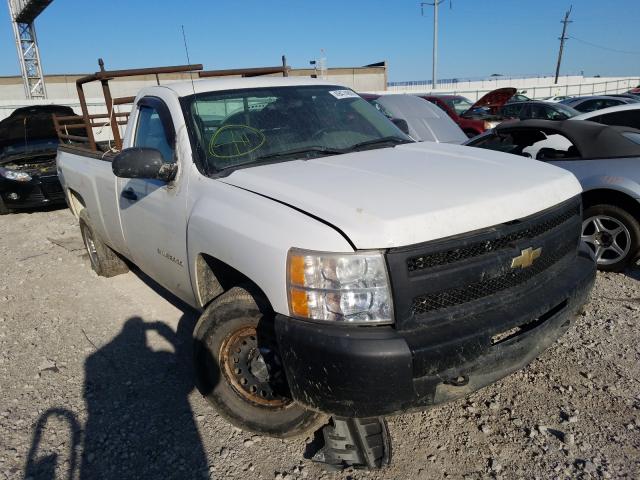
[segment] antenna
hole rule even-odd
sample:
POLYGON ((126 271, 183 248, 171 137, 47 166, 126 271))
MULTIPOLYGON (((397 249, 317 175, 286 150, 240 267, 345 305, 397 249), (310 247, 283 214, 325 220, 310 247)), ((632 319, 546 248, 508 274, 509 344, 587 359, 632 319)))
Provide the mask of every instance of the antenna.
MULTIPOLYGON (((184 25, 181 25, 181 27, 183 39, 185 50, 187 60, 187 64, 190 65, 190 58, 189 54, 184 25)), ((193 71, 189 71, 192 88, 194 96, 196 95, 194 82, 193 77, 193 71)))
MULTIPOLYGON (((194 97, 194 103, 196 114, 200 117, 198 108, 198 104, 193 76, 193 72, 191 69, 189 72, 192 89, 194 97)), ((184 26, 185 25, 181 25, 183 39, 187 60, 187 64, 190 65, 190 59, 187 42, 184 26)))

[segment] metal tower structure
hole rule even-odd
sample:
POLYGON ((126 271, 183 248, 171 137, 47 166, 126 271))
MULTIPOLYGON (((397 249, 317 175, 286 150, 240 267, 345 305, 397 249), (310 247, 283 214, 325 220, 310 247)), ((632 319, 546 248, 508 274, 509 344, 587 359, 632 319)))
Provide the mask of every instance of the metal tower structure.
POLYGON ((25 91, 26 99, 45 99, 47 96, 34 23, 36 18, 53 0, 8 0, 9 12, 11 19, 25 91))

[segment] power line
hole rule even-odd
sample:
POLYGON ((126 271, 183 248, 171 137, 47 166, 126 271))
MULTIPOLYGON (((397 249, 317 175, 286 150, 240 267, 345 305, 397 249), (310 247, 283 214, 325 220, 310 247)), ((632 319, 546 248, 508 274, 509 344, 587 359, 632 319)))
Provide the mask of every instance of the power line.
POLYGON ((634 55, 640 55, 640 51, 628 51, 610 48, 580 39, 576 37, 572 36, 571 35, 570 39, 575 40, 581 43, 605 50, 614 52, 618 53, 634 55))

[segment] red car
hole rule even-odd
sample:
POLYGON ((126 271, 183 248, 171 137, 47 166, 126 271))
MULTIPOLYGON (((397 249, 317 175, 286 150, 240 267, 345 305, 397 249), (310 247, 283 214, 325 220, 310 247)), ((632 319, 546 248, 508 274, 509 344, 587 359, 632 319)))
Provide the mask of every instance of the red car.
POLYGON ((494 127, 503 120, 499 113, 499 109, 511 99, 518 91, 514 88, 501 88, 492 91, 483 96, 475 104, 465 97, 458 95, 440 95, 434 94, 421 97, 435 104, 447 113, 460 127, 469 137, 473 137, 485 131, 494 127))

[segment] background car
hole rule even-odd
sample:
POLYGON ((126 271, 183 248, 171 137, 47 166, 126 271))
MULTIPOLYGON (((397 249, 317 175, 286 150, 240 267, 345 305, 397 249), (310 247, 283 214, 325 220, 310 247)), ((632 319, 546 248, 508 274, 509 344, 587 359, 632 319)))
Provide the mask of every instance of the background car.
POLYGON ((559 102, 571 107, 581 112, 589 112, 623 104, 634 103, 637 101, 630 98, 606 96, 587 96, 585 97, 576 97, 559 102))
POLYGON ((371 103, 389 118, 397 122, 398 119, 403 120, 407 123, 407 132, 415 141, 431 141, 441 143, 463 144, 468 138, 457 124, 442 110, 435 105, 419 97, 412 95, 400 94, 402 95, 384 95, 380 96, 364 95, 362 96, 371 103))
POLYGON ((640 93, 635 94, 629 93, 620 93, 618 94, 611 94, 607 96, 617 97, 630 98, 632 98, 631 99, 640 101, 640 93))
POLYGON ((563 95, 556 95, 558 96, 554 96, 546 97, 541 99, 542 101, 551 102, 553 103, 558 102, 569 99, 574 98, 573 96, 563 95))
POLYGON ((458 95, 440 95, 432 94, 421 97, 426 100, 430 101, 446 112, 460 127, 468 137, 473 137, 498 124, 503 119, 498 114, 498 110, 510 100, 518 91, 514 88, 502 88, 492 91, 480 98, 477 102, 473 103, 465 97, 458 95))
POLYGON ((592 252, 600 270, 620 271, 636 259, 640 253, 640 131, 629 127, 609 126, 587 121, 567 121, 527 120, 520 122, 504 123, 482 135, 468 141, 466 145, 500 151, 537 159, 569 170, 578 178, 583 188, 583 211, 582 240, 592 252))
POLYGON ((516 93, 506 102, 509 103, 513 103, 529 101, 531 100, 530 98, 522 94, 518 93, 516 93))
POLYGON ((607 125, 612 125, 623 126, 640 129, 640 103, 632 103, 611 107, 604 109, 581 114, 572 118, 572 120, 587 120, 607 125))
POLYGON ((528 101, 526 102, 508 103, 500 109, 500 114, 505 120, 510 119, 519 119, 521 120, 528 119, 566 120, 580 114, 580 112, 568 106, 558 103, 554 103, 542 101, 528 101))
POLYGON ((56 166, 56 154, 59 141, 53 124, 52 115, 67 116, 76 115, 70 107, 55 105, 43 105, 18 108, 8 117, 0 122, 0 214, 7 214, 14 210, 38 207, 65 203, 65 197, 59 181, 56 166))

